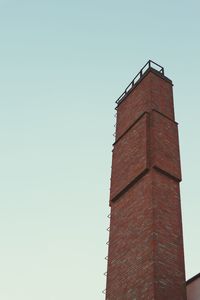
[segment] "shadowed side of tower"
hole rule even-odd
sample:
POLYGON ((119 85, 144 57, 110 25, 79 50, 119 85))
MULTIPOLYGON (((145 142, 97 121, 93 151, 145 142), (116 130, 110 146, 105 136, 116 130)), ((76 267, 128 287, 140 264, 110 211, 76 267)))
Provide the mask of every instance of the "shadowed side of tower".
POLYGON ((174 112, 172 86, 171 80, 164 76, 164 69, 150 61, 140 72, 137 82, 133 81, 117 101, 117 115, 116 140, 114 144, 112 166, 110 200, 111 214, 106 295, 106 300, 138 300, 143 299, 148 300, 186 300, 185 279, 182 228, 179 185, 181 177, 179 148, 177 124, 174 119, 174 112))

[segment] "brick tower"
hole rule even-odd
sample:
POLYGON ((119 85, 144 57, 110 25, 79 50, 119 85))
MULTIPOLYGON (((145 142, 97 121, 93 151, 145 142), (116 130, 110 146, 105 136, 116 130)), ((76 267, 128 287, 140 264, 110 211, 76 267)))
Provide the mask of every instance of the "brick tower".
POLYGON ((174 112, 172 88, 172 81, 164 75, 164 69, 150 60, 138 74, 117 101, 117 111, 116 140, 114 144, 112 166, 110 201, 111 211, 108 264, 106 295, 106 300, 186 300, 185 279, 182 229, 179 184, 181 177, 179 148, 177 124, 174 118, 174 112))

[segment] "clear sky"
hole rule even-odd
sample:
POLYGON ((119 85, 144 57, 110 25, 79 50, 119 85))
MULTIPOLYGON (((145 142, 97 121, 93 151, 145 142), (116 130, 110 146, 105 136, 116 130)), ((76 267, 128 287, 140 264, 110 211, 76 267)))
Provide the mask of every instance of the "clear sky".
POLYGON ((160 1, 162 0, 142 1, 126 0, 122 1, 68 0, 0 0, 0 187, 0 300, 100 300, 105 298, 101 292, 105 287, 105 279, 106 263, 104 258, 107 254, 106 242, 108 238, 107 228, 109 224, 108 216, 109 183, 114 126, 115 100, 147 60, 151 59, 164 66, 166 75, 173 80, 176 116, 179 126, 183 179, 181 186, 187 279, 200 271, 200 199, 199 195, 200 143, 199 135, 200 127, 199 113, 200 109, 200 58, 200 1, 160 1))

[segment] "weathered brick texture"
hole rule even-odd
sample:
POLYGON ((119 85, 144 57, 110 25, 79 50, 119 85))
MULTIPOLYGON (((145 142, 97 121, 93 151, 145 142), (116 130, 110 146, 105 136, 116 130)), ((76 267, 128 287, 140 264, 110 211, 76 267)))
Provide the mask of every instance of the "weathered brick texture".
POLYGON ((127 183, 130 183, 138 176, 147 168, 147 139, 148 141, 147 134, 147 114, 144 114, 128 131, 127 133, 122 136, 116 144, 113 150, 113 164, 112 168, 111 187, 111 199, 112 199, 127 186, 127 183))
POLYGON ((174 120, 174 114, 172 88, 172 81, 150 68, 140 81, 120 104, 117 108, 117 117, 116 140, 114 144, 113 154, 110 198, 111 212, 106 295, 106 300, 186 300, 184 262, 179 183, 181 179, 180 161, 177 124, 174 120))

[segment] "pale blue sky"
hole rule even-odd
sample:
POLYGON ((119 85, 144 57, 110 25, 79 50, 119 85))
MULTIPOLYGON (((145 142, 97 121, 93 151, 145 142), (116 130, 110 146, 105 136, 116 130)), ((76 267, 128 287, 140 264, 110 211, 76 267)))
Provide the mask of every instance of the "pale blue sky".
POLYGON ((126 1, 37 0, 33 1, 17 0, 0 0, 0 172, 1 187, 0 194, 0 300, 100 300, 105 298, 101 292, 105 287, 105 279, 103 275, 107 268, 104 258, 107 254, 106 246, 109 208, 108 204, 111 155, 114 128, 115 100, 147 60, 152 59, 165 67, 166 75, 174 81, 174 88, 176 119, 179 123, 183 181, 181 185, 187 279, 200 271, 200 202, 199 195, 200 141, 199 137, 200 125, 200 98, 199 94, 200 78, 199 74, 200 66, 200 1, 157 1, 126 1))

